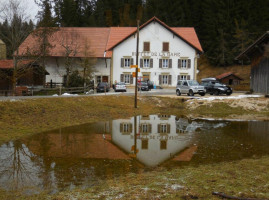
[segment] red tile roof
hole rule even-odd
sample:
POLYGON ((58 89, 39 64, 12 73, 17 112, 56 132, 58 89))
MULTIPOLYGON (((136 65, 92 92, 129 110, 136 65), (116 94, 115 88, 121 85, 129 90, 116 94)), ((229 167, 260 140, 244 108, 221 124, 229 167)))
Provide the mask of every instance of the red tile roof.
MULTIPOLYGON (((140 30, 147 26, 150 23, 154 21, 158 22, 159 23, 165 27, 167 29, 172 32, 176 35, 194 48, 198 50, 201 54, 203 51, 198 38, 194 29, 195 28, 189 27, 174 27, 172 28, 167 25, 156 17, 153 17, 145 23, 139 27, 140 30)), ((134 30, 128 35, 124 37, 117 43, 108 50, 110 50, 112 49, 122 42, 126 39, 133 35, 136 31, 136 28, 134 28, 134 30)))
POLYGON ((235 76, 236 77, 241 80, 244 80, 231 72, 227 72, 225 73, 224 73, 220 75, 216 76, 216 79, 222 79, 227 77, 231 75, 235 76))
MULTIPOLYGON (((14 60, 0 60, 0 69, 12 69, 14 68, 13 61, 14 60)), ((22 60, 18 62, 18 66, 20 67, 24 65, 30 64, 32 61, 28 60, 22 60)))
MULTIPOLYGON (((61 57, 65 56, 66 51, 66 47, 71 48, 76 50, 69 55, 71 57, 85 57, 85 48, 87 50, 89 57, 96 57, 100 58, 104 56, 108 58, 112 56, 112 49, 119 44, 136 32, 136 27, 121 27, 99 28, 90 27, 80 28, 65 28, 61 27, 49 37, 49 41, 53 48, 51 48, 49 52, 49 56, 57 57, 61 57)), ((194 28, 183 28, 175 27, 171 28, 154 16, 153 18, 148 21, 139 27, 140 29, 144 28, 146 25, 155 20, 189 44, 200 52, 203 51, 197 36, 195 32, 194 28)), ((19 55, 26 55, 28 49, 31 49, 32 52, 38 52, 39 40, 35 35, 36 30, 26 38, 26 39, 19 48, 19 55)))

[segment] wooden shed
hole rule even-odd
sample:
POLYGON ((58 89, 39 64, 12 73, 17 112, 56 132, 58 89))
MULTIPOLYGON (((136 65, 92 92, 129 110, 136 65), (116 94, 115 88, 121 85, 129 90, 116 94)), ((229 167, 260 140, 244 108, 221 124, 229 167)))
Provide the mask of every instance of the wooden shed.
POLYGON ((225 73, 224 73, 220 75, 216 76, 216 79, 220 81, 218 82, 220 82, 227 85, 238 85, 241 83, 239 82, 243 80, 243 79, 231 72, 227 72, 225 73))
POLYGON ((254 92, 258 93, 269 94, 269 31, 268 31, 258 39, 251 45, 239 55, 234 59, 239 60, 250 60, 251 62, 251 81, 250 86, 253 91, 254 92))

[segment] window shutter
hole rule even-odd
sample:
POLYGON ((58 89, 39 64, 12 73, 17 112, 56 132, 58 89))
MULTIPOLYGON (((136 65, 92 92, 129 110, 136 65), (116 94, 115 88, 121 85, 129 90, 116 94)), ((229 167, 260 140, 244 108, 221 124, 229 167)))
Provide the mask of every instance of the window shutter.
POLYGON ((144 42, 144 51, 150 51, 150 42, 144 42))
POLYGON ((161 85, 162 81, 162 77, 163 76, 159 75, 159 85, 161 85))
POLYGON ((133 65, 134 61, 133 57, 132 59, 131 57, 131 65, 133 65))
POLYGON ((178 59, 178 68, 181 68, 181 59, 178 59))
POLYGON ((170 133, 170 124, 167 124, 167 133, 170 133))
POLYGON ((176 128, 176 133, 180 133, 179 128, 176 128))
POLYGON ((169 68, 172 68, 172 59, 169 59, 169 68))
POLYGON ((160 128, 161 130, 160 126, 162 125, 158 124, 158 133, 160 133, 160 128))
POLYGON ((143 59, 140 59, 140 68, 143 68, 143 59))
POLYGON ((124 58, 121 58, 121 66, 123 69, 124 65, 124 58))
POLYGON ((152 125, 150 124, 148 124, 148 132, 151 133, 152 131, 152 125))
POLYGON ((120 131, 122 134, 123 130, 123 125, 124 124, 120 123, 120 131))
POLYGON ((190 80, 190 75, 187 75, 187 80, 190 80))
POLYGON ((134 76, 130 75, 130 84, 133 84, 133 77, 134 76))
POLYGON ((163 42, 163 51, 169 51, 169 43, 167 42, 163 42))
POLYGON ((168 84, 171 85, 172 83, 172 75, 169 75, 168 78, 168 84))
POLYGON ((124 82, 124 74, 121 74, 120 77, 120 82, 124 82))
POLYGON ((129 126, 130 127, 129 132, 132 133, 132 123, 130 123, 129 126))
POLYGON ((159 59, 159 68, 162 68, 162 59, 159 59))
POLYGON ((191 59, 188 59, 188 68, 191 68, 191 59))
POLYGON ((170 126, 172 125, 168 124, 167 125, 167 133, 170 133, 170 128, 171 130, 170 126))
POLYGON ((153 59, 150 59, 150 68, 153 68, 153 59))

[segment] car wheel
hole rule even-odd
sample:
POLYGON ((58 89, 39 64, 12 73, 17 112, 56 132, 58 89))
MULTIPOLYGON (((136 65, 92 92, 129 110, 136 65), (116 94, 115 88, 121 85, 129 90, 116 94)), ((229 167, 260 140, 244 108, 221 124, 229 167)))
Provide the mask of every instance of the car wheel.
POLYGON ((228 96, 229 96, 232 94, 230 93, 225 94, 228 96))
POLYGON ((181 94, 179 90, 177 90, 176 93, 177 96, 180 96, 181 94))
POLYGON ((214 95, 219 95, 219 91, 217 90, 215 90, 214 93, 214 95))
POLYGON ((190 96, 194 96, 194 94, 192 90, 190 90, 189 93, 190 96))
POLYGON ((204 96, 205 96, 205 93, 202 93, 199 95, 204 96))

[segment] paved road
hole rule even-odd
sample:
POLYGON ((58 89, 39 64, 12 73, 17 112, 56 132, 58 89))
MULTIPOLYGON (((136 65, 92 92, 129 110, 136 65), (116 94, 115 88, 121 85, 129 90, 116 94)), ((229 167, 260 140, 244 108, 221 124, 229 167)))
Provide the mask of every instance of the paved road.
MULTIPOLYGON (((16 97, 11 96, 7 97, 3 96, 0 96, 0 101, 3 101, 8 100, 13 101, 21 99, 26 99, 49 98, 63 98, 74 97, 93 96, 113 95, 125 95, 130 96, 134 95, 134 89, 130 88, 132 89, 127 89, 127 92, 113 92, 115 91, 111 89, 108 93, 91 93, 83 95, 65 95, 57 96, 59 95, 43 96, 14 96, 16 97)), ((164 96, 171 95, 176 96, 175 91, 175 89, 165 88, 167 89, 153 89, 150 91, 140 91, 138 92, 138 96, 151 96, 160 95, 164 96)), ((182 97, 191 98, 196 98, 201 97, 198 95, 193 96, 195 97, 189 97, 186 95, 182 95, 182 97)), ((242 92, 236 92, 231 95, 237 95, 242 94, 242 92)), ((205 96, 209 96, 211 95, 207 95, 205 96)))

